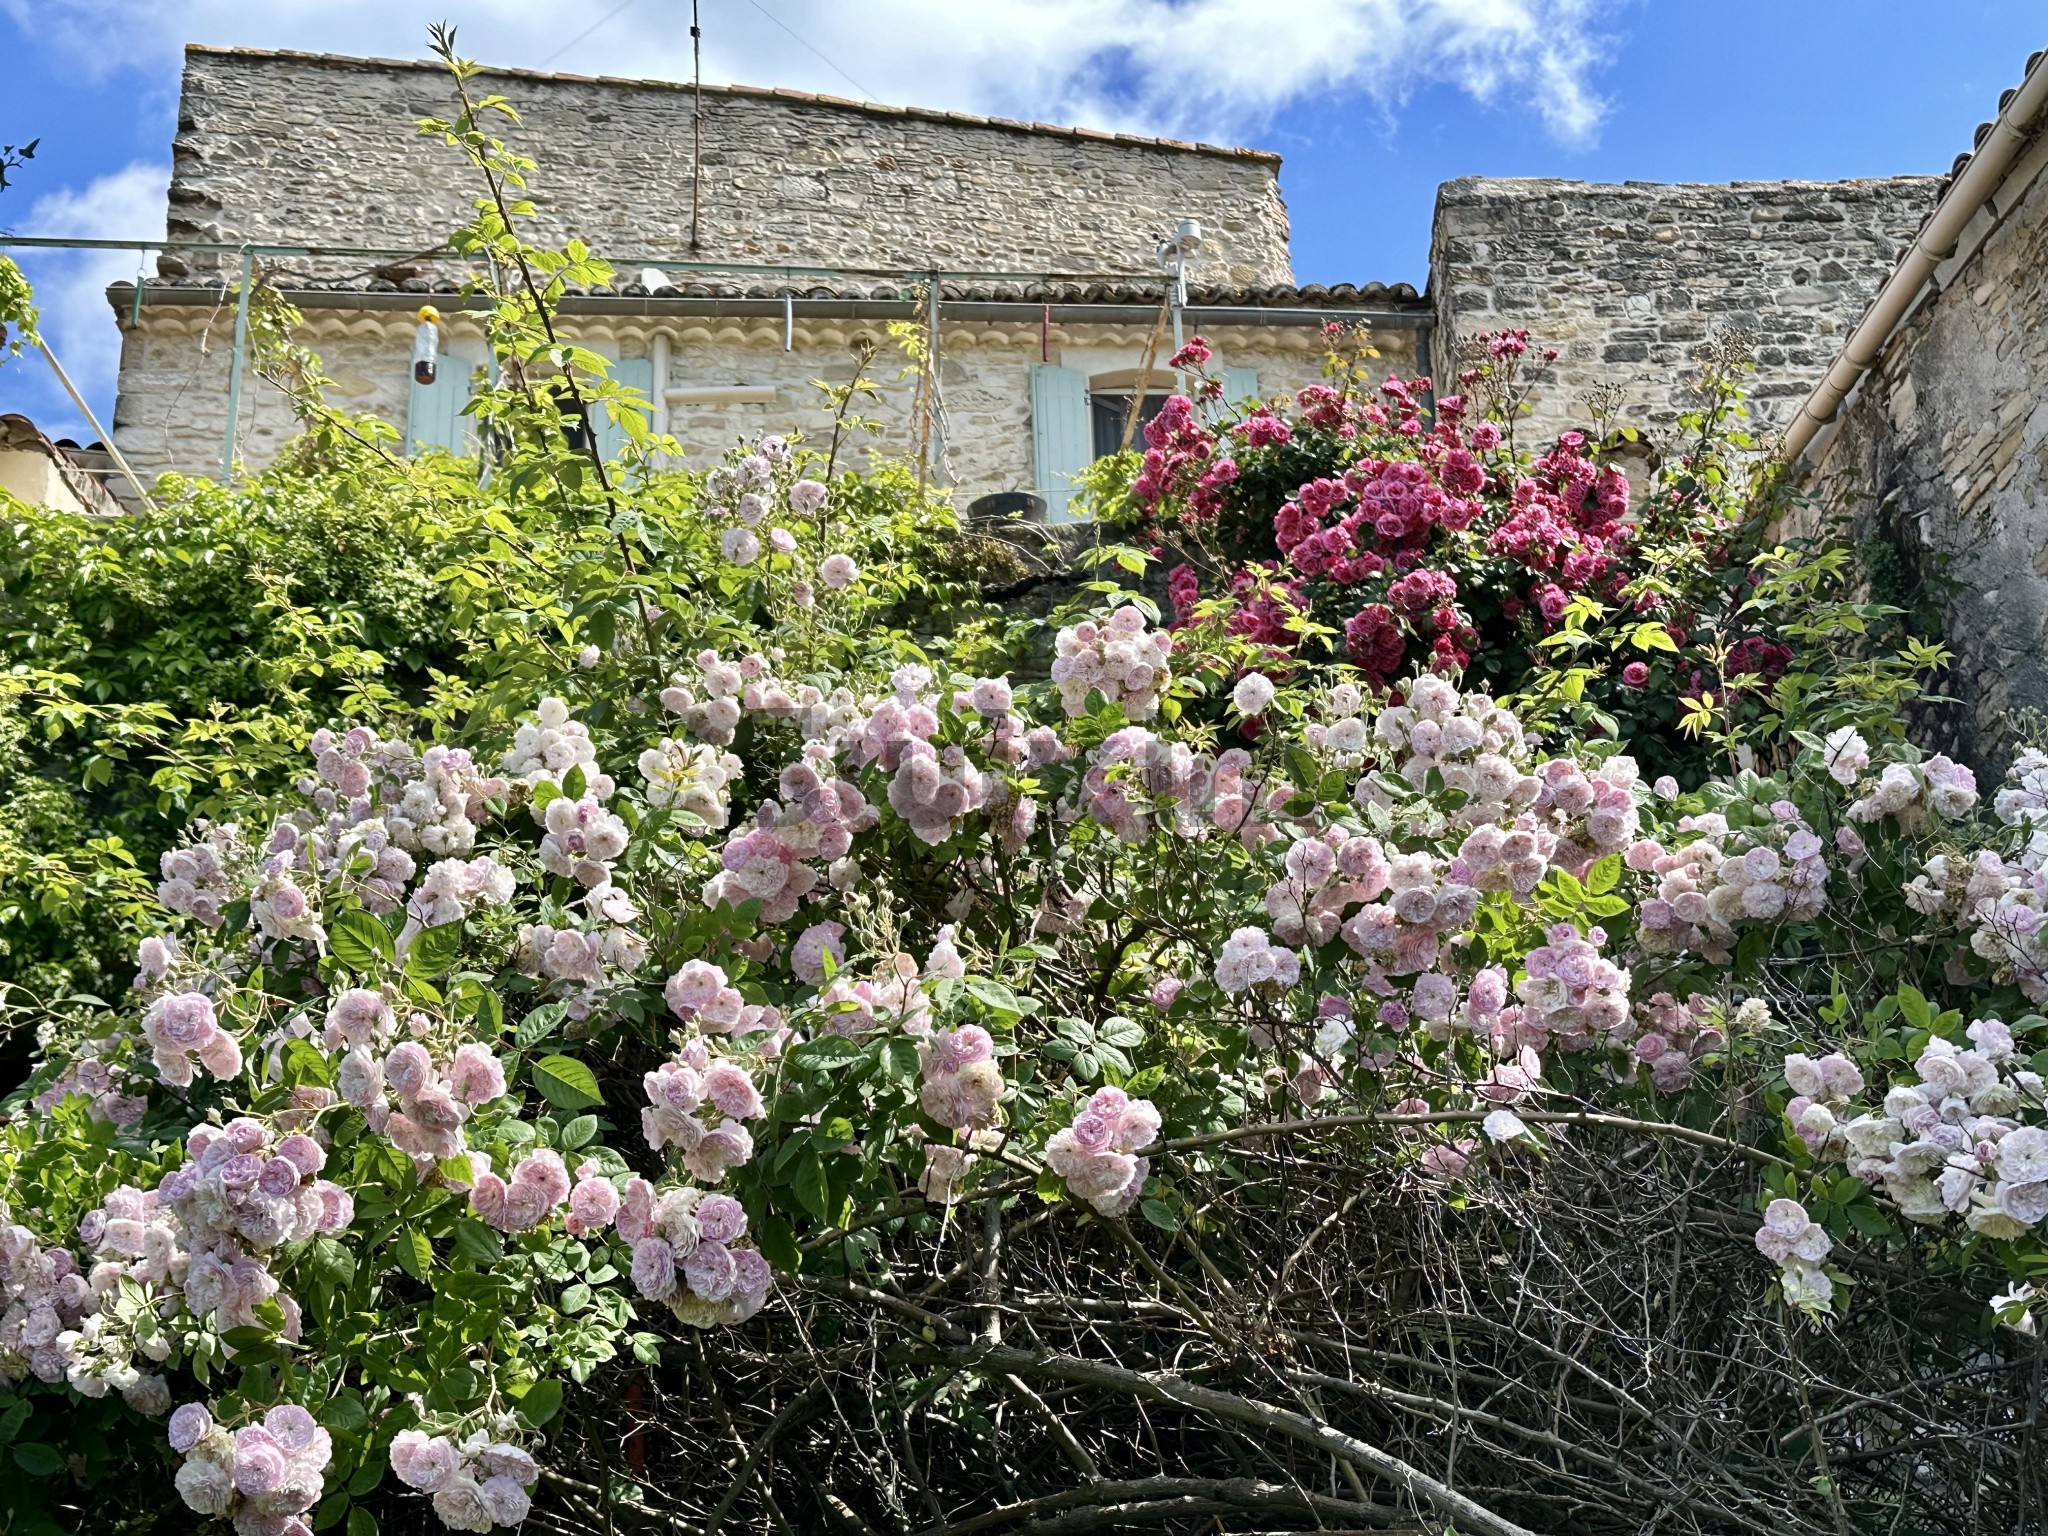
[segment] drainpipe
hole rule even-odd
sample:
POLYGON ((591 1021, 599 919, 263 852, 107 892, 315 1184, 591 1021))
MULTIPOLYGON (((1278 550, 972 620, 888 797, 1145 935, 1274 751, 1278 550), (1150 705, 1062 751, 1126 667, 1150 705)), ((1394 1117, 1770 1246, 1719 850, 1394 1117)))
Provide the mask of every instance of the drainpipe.
POLYGON ((668 434, 669 427, 668 389, 671 341, 668 331, 656 330, 650 339, 651 370, 652 374, 650 430, 657 438, 668 434))
POLYGON ((1941 263, 1953 253, 1969 221, 1988 203, 2030 138, 2026 129, 2048 104, 2048 67, 2041 67, 2042 55, 2036 55, 2034 64, 1921 229, 1911 248, 1876 296, 1825 376, 1801 405, 1786 433, 1784 455, 1788 464, 1798 460, 1824 426, 1834 419, 1847 395, 1861 381, 1941 263))

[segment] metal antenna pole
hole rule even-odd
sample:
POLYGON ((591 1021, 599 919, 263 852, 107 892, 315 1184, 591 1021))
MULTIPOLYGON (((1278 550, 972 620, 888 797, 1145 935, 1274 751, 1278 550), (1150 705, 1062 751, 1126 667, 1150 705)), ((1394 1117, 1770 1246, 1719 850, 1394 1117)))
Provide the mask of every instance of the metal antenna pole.
POLYGON ((694 253, 700 246, 702 143, 702 98, 701 31, 698 0, 692 0, 692 17, 691 34, 693 45, 694 77, 692 218, 691 225, 690 248, 694 253))

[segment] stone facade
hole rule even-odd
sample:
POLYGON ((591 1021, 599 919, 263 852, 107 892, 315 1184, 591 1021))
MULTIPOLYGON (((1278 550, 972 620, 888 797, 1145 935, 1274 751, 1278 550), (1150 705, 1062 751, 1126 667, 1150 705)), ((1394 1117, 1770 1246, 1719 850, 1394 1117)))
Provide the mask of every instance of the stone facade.
POLYGON ((1744 330, 1752 337, 1756 370, 1752 407, 1763 426, 1783 421, 1822 373, 1934 203, 1940 182, 1927 176, 1865 181, 1598 185, 1551 179, 1464 178, 1442 184, 1436 204, 1430 257, 1438 376, 1451 377, 1455 338, 1502 328, 1528 328, 1533 344, 1561 352, 1534 397, 1533 427, 1540 434, 1587 424, 1587 397, 1599 386, 1621 390, 1621 418, 1656 433, 1687 407, 1685 379, 1696 349, 1717 331, 1744 330))
POLYGON ((1936 721, 1948 746, 1981 767, 2000 768, 2011 752, 2016 708, 2048 709, 2048 127, 2009 176, 1837 415, 1832 431, 1811 448, 1813 506, 1807 517, 1847 516, 1861 549, 1885 552, 1881 561, 1865 560, 1879 598, 1932 600, 1944 609, 1942 632, 1957 658, 1942 688, 1959 702, 1936 721))
MULTIPOLYGON (((884 423, 883 435, 860 441, 898 455, 910 452, 912 381, 898 378, 905 364, 881 324, 828 318, 798 322, 786 336, 782 320, 680 316, 669 320, 572 316, 564 327, 576 341, 614 359, 650 358, 658 333, 668 336, 669 389, 770 391, 769 399, 672 401, 667 425, 693 468, 713 462, 742 435, 797 430, 820 440, 829 433, 830 413, 813 380, 845 381, 863 341, 879 349, 869 374, 880 384, 881 400, 861 410, 884 423)), ((942 387, 948 428, 947 475, 962 506, 983 493, 1036 487, 1030 412, 1030 367, 1046 359, 1097 380, 1117 379, 1140 365, 1150 330, 1145 324, 1040 323, 1022 316, 1014 323, 968 321, 941 327, 942 387)), ((125 331, 116 437, 144 480, 166 470, 217 474, 224 443, 232 313, 203 304, 148 304, 140 327, 125 331)), ((335 404, 406 426, 412 318, 406 311, 310 310, 301 339, 323 357, 335 404)), ((1289 392, 1319 378, 1324 344, 1314 325, 1204 327, 1217 353, 1215 366, 1256 370, 1260 395, 1289 392)), ((283 396, 263 379, 245 375, 236 454, 247 465, 266 465, 297 428, 283 396)), ((1374 338, 1389 369, 1416 371, 1416 332, 1389 328, 1374 338)), ((482 355, 481 331, 452 316, 446 349, 451 369, 482 355)), ((1152 389, 1168 387, 1161 356, 1152 389)))
MULTIPOLYGON (((1277 156, 730 86, 705 90, 701 246, 689 248, 694 92, 678 85, 488 70, 476 87, 510 97, 522 119, 512 136, 543 159, 531 185, 537 239, 581 238, 621 268, 612 292, 568 301, 571 332, 611 356, 646 357, 665 332, 672 388, 746 387, 752 399, 677 401, 668 425, 694 460, 721 451, 738 433, 816 420, 815 378, 844 368, 859 335, 881 340, 887 448, 906 447, 908 385, 898 385, 880 318, 917 269, 1026 275, 949 280, 944 360, 952 475, 963 497, 1035 485, 1030 365, 1047 360, 1102 378, 1136 365, 1160 294, 1152 244, 1182 216, 1201 219, 1206 237, 1189 270, 1198 323, 1271 396, 1319 377, 1315 323, 1326 311, 1382 317, 1377 337, 1390 371, 1453 373, 1460 335, 1517 326, 1563 353, 1534 397, 1537 434, 1584 423, 1589 391, 1616 385, 1623 418, 1658 432, 1681 411, 1694 350, 1720 329, 1747 330, 1755 343, 1757 409, 1767 424, 1818 378, 1935 197, 1934 179, 1675 186, 1480 179, 1447 182, 1435 209, 1430 302, 1403 288, 1293 289, 1277 156), (695 260, 734 268, 655 277, 639 264, 695 260), (778 314, 784 293, 802 305, 788 334, 778 314), (1235 326, 1250 304, 1282 323, 1235 326), (1124 282, 1037 282, 1035 278, 1122 275, 1124 282), (762 273, 776 263, 819 275, 762 273)), ((169 203, 174 238, 426 251, 466 217, 475 181, 451 150, 414 132, 414 120, 455 110, 446 75, 432 64, 190 48, 169 203)), ((233 255, 170 253, 125 341, 114 435, 140 471, 215 472, 220 461, 233 319, 218 284, 233 255)), ((275 279, 296 294, 343 401, 406 422, 406 312, 457 275, 431 259, 291 258, 275 279)), ((292 426, 280 400, 255 378, 245 385, 237 451, 251 465, 265 464, 292 426)), ((129 289, 118 287, 115 308, 127 327, 129 289)))
MULTIPOLYGON (((693 91, 677 84, 487 70, 472 88, 509 97, 522 121, 495 127, 542 161, 529 183, 535 237, 556 243, 576 235, 605 257, 867 269, 1155 276, 1154 243, 1185 216, 1202 220, 1206 240, 1190 266, 1190 281, 1247 286, 1291 282, 1287 222, 1274 155, 738 87, 704 88, 700 246, 691 248, 693 91)), ((208 242, 340 245, 400 250, 429 249, 470 218, 478 181, 455 150, 414 130, 417 118, 453 116, 457 101, 439 64, 193 47, 187 51, 169 204, 170 238, 208 242)), ((167 275, 217 268, 220 257, 174 256, 167 275)))

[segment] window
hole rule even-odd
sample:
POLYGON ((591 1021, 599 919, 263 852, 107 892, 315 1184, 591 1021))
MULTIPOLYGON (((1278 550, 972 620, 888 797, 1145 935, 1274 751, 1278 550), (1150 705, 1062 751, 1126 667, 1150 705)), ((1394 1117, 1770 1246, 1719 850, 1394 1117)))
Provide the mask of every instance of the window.
MULTIPOLYGON (((1096 460, 1114 455, 1122 447, 1126 422, 1133 398, 1130 393, 1091 392, 1089 396, 1093 455, 1096 460)), ((1169 397, 1165 392, 1146 394, 1141 405, 1137 427, 1132 436, 1132 446, 1140 451, 1144 448, 1142 428, 1159 414, 1169 397)))

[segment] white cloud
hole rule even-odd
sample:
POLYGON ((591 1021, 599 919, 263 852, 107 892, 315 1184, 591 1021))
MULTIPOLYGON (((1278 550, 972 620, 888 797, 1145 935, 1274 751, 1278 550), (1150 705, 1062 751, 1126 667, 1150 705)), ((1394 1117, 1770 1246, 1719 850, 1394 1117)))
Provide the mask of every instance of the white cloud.
MULTIPOLYGON (((1481 100, 1529 110, 1558 139, 1583 142, 1597 129, 1604 108, 1590 81, 1599 61, 1595 27, 1618 0, 978 0, 708 0, 704 7, 706 78, 867 96, 904 103, 1221 139, 1253 135, 1270 114, 1314 96, 1364 95, 1383 107, 1396 105, 1419 87, 1449 83, 1481 100)), ((622 10, 531 1, 279 0, 257 8, 239 0, 0 0, 26 32, 57 42, 85 68, 164 67, 184 41, 418 57, 429 21, 452 15, 465 52, 488 63, 679 79, 690 74, 689 0, 632 0, 622 10)))
MULTIPOLYGON (((43 336, 106 426, 119 362, 120 331, 104 294, 109 282, 134 279, 139 262, 135 251, 56 252, 21 249, 12 253, 35 286, 43 336)), ((61 189, 36 199, 17 227, 22 233, 82 239, 163 238, 169 167, 136 162, 75 189, 61 189)), ((26 412, 52 436, 70 436, 86 442, 93 434, 40 358, 26 353, 0 370, 0 409, 26 412)))

